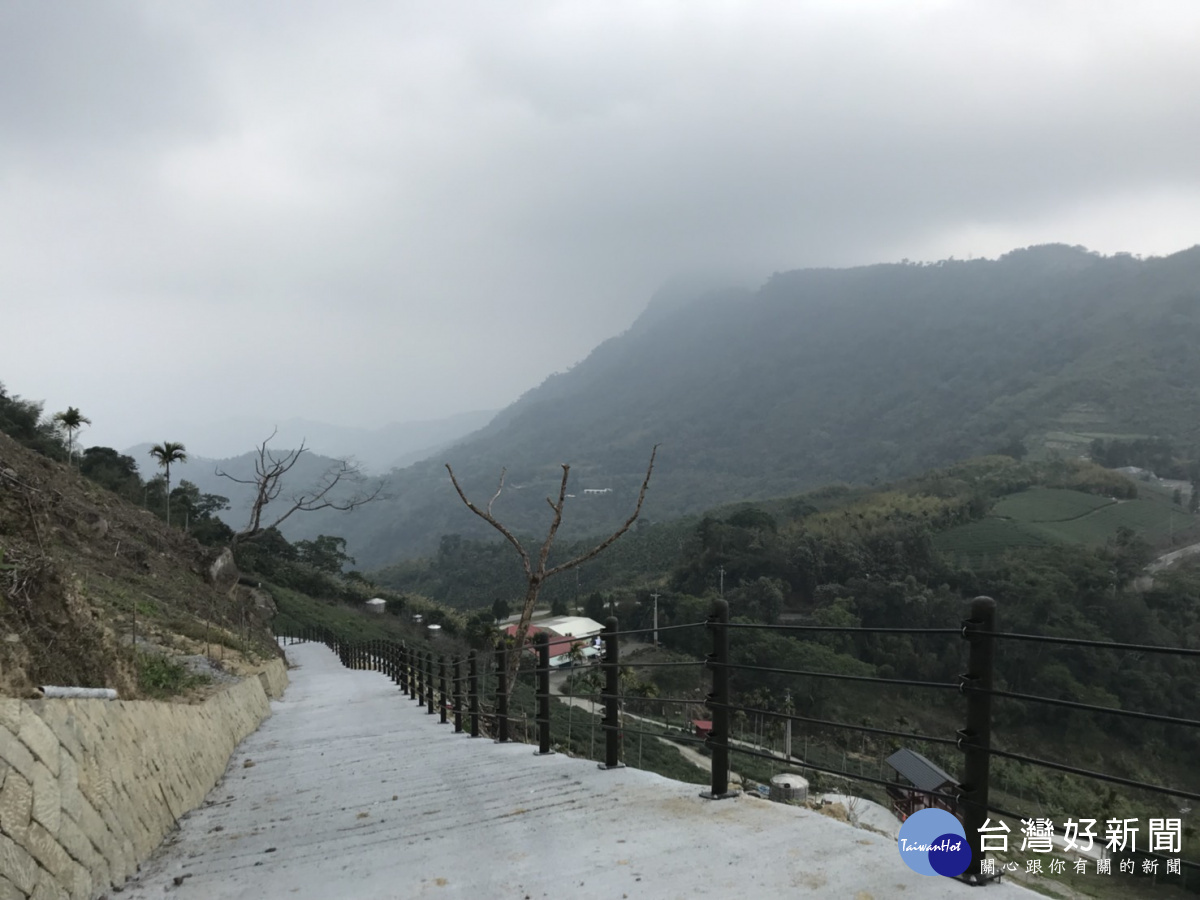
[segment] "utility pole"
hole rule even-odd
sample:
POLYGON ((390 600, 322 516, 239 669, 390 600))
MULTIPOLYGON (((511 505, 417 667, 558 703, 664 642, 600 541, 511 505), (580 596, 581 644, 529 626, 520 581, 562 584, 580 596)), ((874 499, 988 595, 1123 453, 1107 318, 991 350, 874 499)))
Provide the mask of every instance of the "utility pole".
POLYGON ((723 589, 724 583, 725 567, 722 565, 719 566, 720 584, 720 597, 723 598, 724 588, 723 589))
POLYGON ((655 647, 657 647, 659 643, 658 634, 658 599, 660 595, 657 591, 650 595, 652 596, 654 602, 653 613, 653 642, 655 647))

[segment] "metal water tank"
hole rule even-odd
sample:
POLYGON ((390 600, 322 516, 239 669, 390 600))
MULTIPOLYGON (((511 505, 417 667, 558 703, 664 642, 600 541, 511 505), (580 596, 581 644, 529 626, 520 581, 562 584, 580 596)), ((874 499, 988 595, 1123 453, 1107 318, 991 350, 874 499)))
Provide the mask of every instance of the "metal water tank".
POLYGON ((771 780, 769 791, 769 799, 776 802, 806 802, 808 790, 808 781, 800 775, 789 773, 784 773, 774 776, 771 780))

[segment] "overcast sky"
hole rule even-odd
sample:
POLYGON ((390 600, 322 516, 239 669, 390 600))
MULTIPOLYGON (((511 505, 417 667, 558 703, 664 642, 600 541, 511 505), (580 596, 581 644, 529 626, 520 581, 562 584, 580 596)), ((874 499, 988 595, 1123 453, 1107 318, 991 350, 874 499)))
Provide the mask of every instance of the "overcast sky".
POLYGON ((0 0, 0 379, 10 392, 45 401, 48 413, 75 405, 94 421, 81 440, 123 448, 140 440, 178 440, 205 452, 204 425, 234 415, 270 422, 298 416, 345 425, 370 425, 502 406, 629 326, 666 277, 708 268, 730 271, 752 287, 777 270, 997 253, 1056 240, 1102 250, 1161 255, 1200 243, 1200 3, 1027 0, 940 2, 653 2, 399 2, 395 0, 47 3, 42 0, 0 0))

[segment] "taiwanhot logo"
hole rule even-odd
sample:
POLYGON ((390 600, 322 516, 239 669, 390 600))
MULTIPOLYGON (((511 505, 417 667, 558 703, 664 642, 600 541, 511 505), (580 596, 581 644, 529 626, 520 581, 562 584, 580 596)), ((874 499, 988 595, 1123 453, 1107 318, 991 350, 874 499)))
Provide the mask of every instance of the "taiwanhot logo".
POLYGON ((972 862, 972 850, 967 840, 963 826, 955 816, 942 809, 928 808, 916 811, 905 820, 899 832, 898 847, 901 858, 908 867, 919 874, 931 876, 939 875, 953 877, 962 874, 972 862))

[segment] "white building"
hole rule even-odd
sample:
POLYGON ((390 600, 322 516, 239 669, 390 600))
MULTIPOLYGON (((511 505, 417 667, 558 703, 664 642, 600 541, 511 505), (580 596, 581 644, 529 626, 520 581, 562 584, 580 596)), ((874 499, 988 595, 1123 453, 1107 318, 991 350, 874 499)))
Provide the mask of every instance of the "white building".
POLYGON ((603 629, 603 625, 587 617, 575 616, 558 616, 539 620, 535 623, 538 628, 546 630, 555 635, 580 639, 588 639, 600 633, 603 629))

